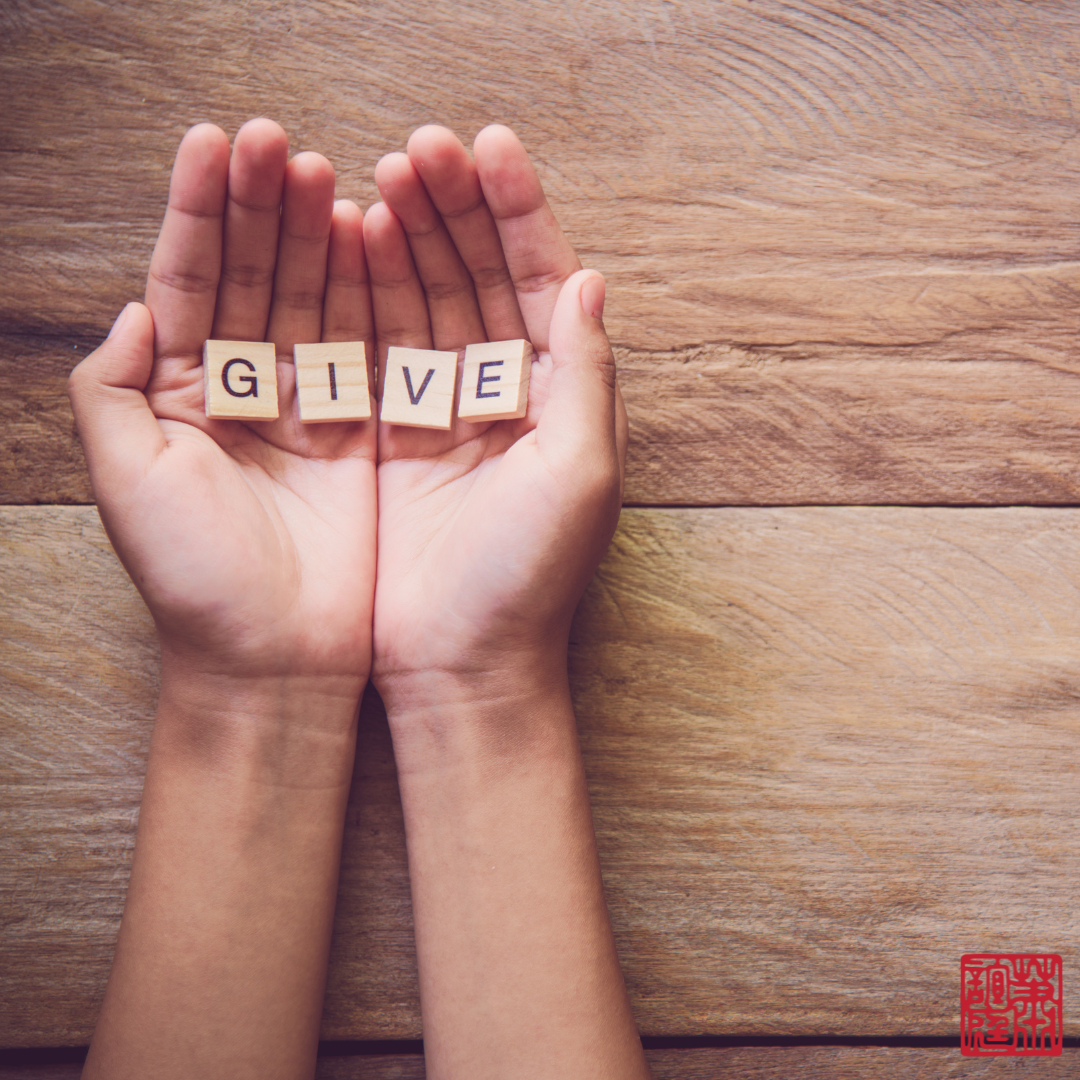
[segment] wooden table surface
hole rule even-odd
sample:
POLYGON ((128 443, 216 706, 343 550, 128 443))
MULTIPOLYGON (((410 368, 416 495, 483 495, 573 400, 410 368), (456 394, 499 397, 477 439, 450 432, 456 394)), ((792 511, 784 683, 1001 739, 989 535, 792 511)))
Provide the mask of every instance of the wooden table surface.
MULTIPOLYGON (((92 1030, 122 906, 157 683, 153 626, 100 530, 65 395, 67 371, 100 340, 123 302, 140 296, 177 141, 191 123, 211 119, 230 131, 259 113, 283 122, 296 149, 320 149, 336 164, 341 194, 371 203, 373 164, 422 122, 443 121, 467 139, 490 120, 512 124, 534 156, 550 199, 585 262, 609 278, 608 318, 632 425, 625 512, 616 539, 577 614, 570 663, 610 906, 636 1014, 658 1078, 876 1078, 1078 1074, 1080 1058, 974 1061, 939 1043, 958 1034, 959 957, 964 951, 1059 952, 1065 960, 1065 1035, 1080 1035, 1080 819, 1080 157, 1080 8, 1073 2, 873 0, 594 0, 590 2, 263 0, 7 0, 0 8, 0 770, 0 1048, 84 1047, 92 1030)), ((384 712, 368 695, 350 806, 323 1038, 356 1043, 421 1037, 401 814, 384 712)), ((422 1076, 419 1054, 343 1054, 320 1061, 321 1078, 422 1076)), ((0 1076, 75 1076, 78 1066, 21 1064, 10 1053, 0 1076)))

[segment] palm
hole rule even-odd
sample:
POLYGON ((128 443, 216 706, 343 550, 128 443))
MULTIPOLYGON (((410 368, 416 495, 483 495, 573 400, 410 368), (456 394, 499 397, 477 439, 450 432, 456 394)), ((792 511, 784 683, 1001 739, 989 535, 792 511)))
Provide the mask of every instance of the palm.
POLYGON ((153 476, 153 488, 140 505, 141 526, 166 550, 184 554, 143 573, 143 591, 160 622, 185 631, 190 647, 212 647, 219 659, 241 669, 247 656, 257 657, 274 672, 295 664, 309 670, 314 659, 324 673, 362 673, 370 653, 370 600, 374 570, 374 467, 369 449, 362 445, 345 457, 310 456, 281 449, 247 431, 217 433, 219 442, 193 424, 167 420, 162 424, 169 446, 153 476), (205 477, 208 482, 197 493, 192 490, 191 477, 205 477))
POLYGON ((494 425, 481 435, 462 431, 450 449, 421 459, 390 458, 381 462, 379 475, 381 556, 379 565, 377 621, 382 659, 393 660, 391 666, 420 664, 440 668, 452 663, 456 657, 426 654, 425 643, 442 644, 454 652, 460 648, 459 635, 452 633, 457 622, 497 633, 492 617, 511 604, 512 588, 508 588, 509 553, 523 550, 522 531, 526 531, 533 485, 529 483, 534 447, 526 447, 527 436, 512 444, 504 431, 494 425))
MULTIPOLYGON (((480 176, 458 141, 444 129, 426 128, 413 135, 408 152, 383 159, 375 175, 387 205, 371 208, 364 225, 380 354, 390 345, 459 350, 471 342, 528 337, 540 354, 532 369, 528 415, 520 420, 473 425, 456 419, 450 433, 382 426, 379 438, 379 560, 375 620, 376 677, 425 668, 447 670, 489 648, 548 629, 565 589, 545 587, 558 579, 591 573, 594 552, 566 561, 560 509, 568 509, 573 489, 557 425, 543 417, 554 365, 548 352, 551 315, 561 285, 580 266, 549 211, 523 149, 506 129, 488 129, 477 143, 480 176)), ((597 552, 606 544, 612 521, 610 504, 597 513, 597 552)))

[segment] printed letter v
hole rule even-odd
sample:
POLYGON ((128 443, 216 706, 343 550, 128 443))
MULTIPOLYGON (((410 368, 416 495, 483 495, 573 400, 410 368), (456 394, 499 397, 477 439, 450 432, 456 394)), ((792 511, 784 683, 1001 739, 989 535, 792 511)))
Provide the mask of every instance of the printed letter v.
POLYGON ((419 403, 431 379, 435 372, 435 369, 428 370, 418 391, 414 394, 409 368, 403 366, 404 376, 411 404, 415 405, 419 403))

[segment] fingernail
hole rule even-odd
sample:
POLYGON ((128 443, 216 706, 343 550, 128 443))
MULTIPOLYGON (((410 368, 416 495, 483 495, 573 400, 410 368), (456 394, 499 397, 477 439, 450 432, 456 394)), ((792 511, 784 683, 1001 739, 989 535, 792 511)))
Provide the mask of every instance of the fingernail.
POLYGON ((606 291, 606 284, 603 277, 597 275, 587 278, 582 287, 580 293, 581 302, 584 313, 590 317, 600 319, 603 314, 606 291))
POLYGON ((121 311, 114 322, 107 337, 110 338, 121 328, 129 312, 130 304, 127 304, 121 311))

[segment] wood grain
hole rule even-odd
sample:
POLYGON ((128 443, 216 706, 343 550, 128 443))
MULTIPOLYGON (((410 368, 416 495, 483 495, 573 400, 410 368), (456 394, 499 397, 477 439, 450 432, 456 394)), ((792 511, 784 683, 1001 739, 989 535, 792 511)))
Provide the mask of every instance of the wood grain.
MULTIPOLYGON (((1080 1051, 1066 1050, 1061 1058, 982 1060, 963 1058, 957 1050, 814 1046, 793 1048, 757 1047, 647 1050, 646 1053, 654 1080, 859 1080, 943 1080, 1021 1076, 1035 1080, 1056 1080, 1080 1068, 1080 1051)), ((423 1058, 322 1058, 315 1076, 322 1080, 424 1080, 423 1058)), ((10 1079, 0 1070, 0 1080, 10 1079)))
POLYGON ((0 503, 85 503, 93 501, 84 458, 67 397, 66 384, 71 368, 98 343, 75 337, 41 337, 0 333, 0 503))
POLYGON ((965 359, 965 344, 959 344, 953 359, 943 359, 940 349, 919 348, 860 358, 858 349, 844 348, 807 360, 800 350, 755 350, 716 346, 653 355, 619 350, 620 376, 631 421, 625 500, 640 505, 952 504, 956 505, 1075 504, 1080 502, 1080 386, 1076 374, 1029 360, 1004 357, 965 359))
MULTIPOLYGON (((652 0, 537 6, 514 0, 302 4, 11 0, 0 7, 0 237, 0 501, 78 503, 91 499, 63 388, 71 363, 95 345, 124 301, 140 294, 177 140, 191 122, 210 118, 228 129, 267 111, 288 128, 295 148, 328 152, 346 195, 370 202, 372 164, 420 122, 444 121, 467 137, 494 118, 520 131, 572 241, 610 280, 607 322, 618 349, 633 432, 625 498, 633 504, 1080 503, 1076 329, 1078 188, 1074 104, 1080 73, 1080 21, 1067 1, 978 0, 956 9, 926 0, 652 0)), ((955 1031, 956 957, 967 948, 1053 949, 1076 970, 1077 794, 1077 511, 781 510, 631 512, 575 623, 574 681, 612 910, 638 1016, 647 1034, 722 1032, 945 1034, 955 1031)), ((0 1044, 75 1045, 89 1038, 122 902, 157 673, 151 626, 87 508, 0 511, 0 720, 4 728, 3 844, 0 1044)), ((419 1025, 401 820, 386 724, 374 696, 365 703, 324 1029, 328 1038, 417 1037, 419 1025)), ((652 1051, 656 1076, 940 1076, 1075 1070, 1075 1061, 973 1063, 942 1051, 820 1048, 652 1051)), ((418 1076, 416 1057, 324 1061, 325 1076, 418 1076)))
MULTIPOLYGON (((1060 1058, 979 1060, 962 1057, 958 1050, 869 1047, 810 1046, 806 1047, 750 1047, 646 1050, 654 1080, 881 1080, 961 1080, 1019 1076, 1036 1080, 1057 1080, 1080 1069, 1080 1052, 1068 1049, 1060 1058)), ((316 1074, 317 1080, 424 1080, 423 1058, 418 1057, 382 1058, 321 1058, 316 1074)), ((0 1070, 0 1080, 10 1079, 0 1070)), ((56 1080, 71 1074, 58 1074, 56 1080)))
MULTIPOLYGON (((609 278, 608 328, 624 355, 627 395, 637 421, 627 499, 643 504, 929 503, 1077 503, 1075 378, 1080 170, 1075 150, 1074 87, 1080 80, 1080 22, 1068 1, 977 0, 957 10, 929 0, 599 0, 584 7, 501 0, 398 0, 378 5, 309 0, 285 10, 271 0, 206 5, 187 0, 98 5, 86 0, 9 0, 0 13, 3 172, 0 176, 0 330, 47 351, 57 342, 98 340, 124 301, 140 294, 178 138, 196 120, 213 119, 231 132, 247 117, 269 111, 286 125, 296 149, 322 149, 336 165, 342 194, 371 202, 373 163, 421 122, 444 121, 467 138, 491 119, 513 124, 534 155, 553 204, 584 260, 609 278)), ((3 465, 1 497, 12 503, 88 499, 57 386, 24 389, 25 368, 8 338, 0 442, 22 445, 27 466, 3 465)))
MULTIPOLYGON (((758 1047, 646 1050, 654 1080, 858 1080, 941 1080, 1022 1076, 1027 1080, 1055 1080, 1080 1070, 1080 1051, 1068 1050, 1059 1058, 979 1060, 961 1057, 957 1050, 815 1046, 794 1048, 758 1047)), ((416 1055, 321 1057, 316 1072, 316 1080, 425 1080, 423 1057, 416 1055)), ((0 1080, 77 1080, 82 1067, 77 1064, 28 1067, 0 1067, 0 1080)))
POLYGON ((302 423, 334 422, 371 419, 372 411, 368 377, 367 346, 363 341, 335 341, 323 343, 297 343, 294 347, 297 406, 302 423))
MULTIPOLYGON (((929 359, 920 347, 887 357, 857 359, 852 349, 840 350, 834 359, 809 361, 790 350, 749 350, 724 345, 664 353, 618 350, 620 378, 631 421, 625 500, 632 505, 954 504, 959 505, 1080 504, 1080 389, 1075 373, 1013 357, 964 361, 960 345, 954 360, 929 359)), ((93 497, 66 396, 66 373, 87 351, 84 342, 0 335, 0 350, 11 349, 7 362, 0 356, 0 503, 90 503, 93 497)))
POLYGON ((1069 1049, 1059 1058, 972 1059, 962 1057, 958 1050, 863 1047, 811 1046, 786 1048, 762 1047, 648 1051, 648 1057, 654 1080, 883 1080, 988 1080, 992 1078, 1021 1076, 1028 1080, 1057 1080, 1080 1067, 1080 1053, 1069 1049))
MULTIPOLYGON (((1080 863, 1078 619, 1080 588, 1080 510, 881 508, 625 511, 615 543, 577 613, 571 651, 572 678, 611 910, 635 1010, 644 1034, 740 1034, 955 1035, 959 955, 983 950, 1060 952, 1068 972, 1080 966, 1080 934, 1072 911, 1080 863)), ((110 551, 92 508, 26 508, 0 510, 0 717, 4 747, 2 890, 6 929, 0 948, 0 1027, 7 1045, 80 1045, 89 1038, 121 908, 157 675, 151 622, 110 551)), ((374 695, 365 704, 347 835, 323 1033, 329 1039, 417 1038, 420 1033, 400 806, 385 719, 374 695)), ((1075 1030, 1080 1004, 1067 997, 1066 1032, 1075 1030)))

